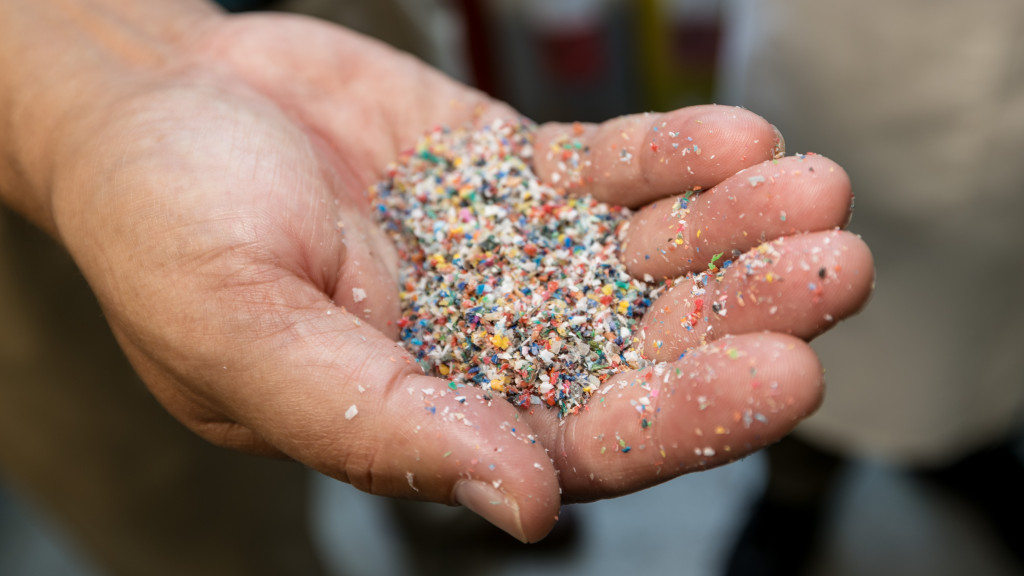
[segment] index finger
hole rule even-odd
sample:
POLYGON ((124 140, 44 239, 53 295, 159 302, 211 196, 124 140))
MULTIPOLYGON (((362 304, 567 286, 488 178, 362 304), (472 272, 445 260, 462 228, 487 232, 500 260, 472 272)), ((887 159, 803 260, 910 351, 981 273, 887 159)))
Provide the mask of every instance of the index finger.
POLYGON ((778 131, 760 116, 740 108, 707 105, 685 108, 667 113, 651 113, 623 116, 598 124, 568 124, 548 123, 539 127, 535 139, 534 170, 542 180, 556 186, 569 187, 580 193, 589 193, 601 201, 635 207, 672 194, 709 188, 742 169, 783 155, 784 143, 778 131))

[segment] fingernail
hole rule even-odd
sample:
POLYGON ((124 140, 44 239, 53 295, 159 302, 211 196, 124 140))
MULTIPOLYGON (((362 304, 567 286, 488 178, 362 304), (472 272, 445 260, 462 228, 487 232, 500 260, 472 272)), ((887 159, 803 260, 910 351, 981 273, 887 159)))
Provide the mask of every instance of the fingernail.
POLYGON ((783 136, 779 130, 775 125, 771 125, 775 133, 776 139, 775 145, 773 149, 773 159, 777 159, 782 158, 785 154, 785 141, 783 136))
POLYGON ((528 541, 522 527, 518 505, 515 500, 507 496, 487 482, 467 480, 462 480, 455 486, 454 497, 457 502, 502 530, 524 543, 528 541))

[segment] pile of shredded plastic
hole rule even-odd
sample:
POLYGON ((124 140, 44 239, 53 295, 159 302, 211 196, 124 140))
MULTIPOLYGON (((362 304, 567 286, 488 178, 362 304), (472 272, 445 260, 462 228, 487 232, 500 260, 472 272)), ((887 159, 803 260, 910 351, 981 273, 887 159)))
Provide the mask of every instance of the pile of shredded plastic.
POLYGON ((634 334, 656 288, 631 277, 618 257, 619 233, 629 211, 542 184, 530 168, 532 128, 524 124, 497 122, 481 130, 433 130, 388 169, 386 180, 371 189, 371 201, 400 252, 401 341, 427 372, 449 380, 449 386, 475 385, 521 406, 540 404, 559 407, 560 415, 578 412, 593 392, 613 374, 645 365, 634 334))

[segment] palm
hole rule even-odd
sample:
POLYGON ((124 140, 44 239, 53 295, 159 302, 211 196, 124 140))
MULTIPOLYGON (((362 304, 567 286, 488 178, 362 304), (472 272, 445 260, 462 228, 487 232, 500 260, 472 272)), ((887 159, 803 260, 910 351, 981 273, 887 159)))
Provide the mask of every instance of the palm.
MULTIPOLYGON (((123 153, 99 168, 102 185, 80 195, 66 219, 80 240, 69 243, 97 292, 128 355, 155 395, 180 420, 215 443, 266 453, 283 453, 370 492, 449 502, 461 480, 480 480, 515 503, 523 534, 532 539, 548 530, 560 502, 614 496, 662 481, 686 471, 731 460, 782 435, 817 403, 820 369, 810 349, 792 337, 759 333, 768 329, 809 338, 828 327, 819 318, 847 316, 862 303, 869 289, 870 258, 861 244, 844 235, 829 240, 855 254, 845 267, 862 276, 842 293, 812 306, 783 290, 772 296, 784 314, 742 309, 707 333, 716 345, 676 363, 670 375, 622 376, 623 383, 587 412, 561 425, 551 411, 521 412, 506 403, 460 402, 439 393, 446 383, 424 376, 393 341, 398 314, 395 251, 372 220, 364 192, 387 163, 431 126, 464 124, 514 112, 399 55, 326 25, 301 20, 255 17, 229 21, 202 42, 198 68, 134 97, 99 141, 123 153), (750 371, 757 367, 764 382, 780 384, 778 391, 751 390, 750 371), (90 227, 118 234, 119 243, 93 242, 90 227), (651 408, 643 425, 635 407, 645 401, 651 408), (752 413, 772 418, 751 425, 752 413)), ((636 205, 697 185, 707 187, 771 154, 767 136, 760 145, 722 141, 722 161, 702 159, 694 172, 651 163, 644 174, 617 174, 612 166, 589 186, 606 200, 636 205)), ((786 229, 737 233, 738 218, 726 221, 700 240, 706 248, 691 258, 634 272, 666 277, 705 267, 713 251, 752 248, 756 237, 829 229, 843 223, 849 203, 842 173, 819 186, 835 192, 827 210, 802 210, 784 197, 807 186, 783 179, 774 200, 795 215, 786 229)), ((658 353, 668 360, 700 344, 677 327, 647 326, 667 346, 658 353)), ((637 122, 622 121, 590 136, 596 155, 637 122)), ((629 246, 656 245, 662 234, 640 219, 629 246)), ((735 198, 723 192, 707 223, 735 209, 735 198)), ((795 237, 794 255, 824 242, 819 236, 795 237)), ((669 293, 655 309, 685 305, 685 294, 669 293)), ((543 143, 564 128, 543 126, 537 138, 543 143)), ((696 113, 679 112, 669 120, 692 124, 696 113)), ((555 169, 538 156, 538 172, 548 176, 555 169)), ((819 169, 834 166, 817 158, 819 169)))
POLYGON ((483 115, 510 114, 510 110, 400 54, 318 22, 299 19, 258 16, 233 21, 208 42, 206 52, 214 62, 227 64, 238 78, 254 89, 252 111, 237 120, 243 126, 260 126, 269 131, 264 137, 275 145, 252 150, 253 139, 229 144, 246 147, 253 157, 276 155, 260 161, 277 163, 281 171, 308 182, 268 182, 267 193, 293 209, 277 213, 281 218, 309 220, 308 201, 328 204, 320 215, 327 237, 344 238, 344 254, 327 253, 316 245, 317 256, 341 268, 330 272, 338 278, 327 294, 353 311, 371 310, 366 316, 379 329, 393 335, 397 310, 394 297, 394 253, 371 219, 366 200, 366 189, 378 179, 381 169, 428 128, 437 124, 462 125, 483 115), (369 300, 354 305, 351 287, 365 288, 369 300), (296 184, 308 197, 295 208, 294 188, 296 184), (306 148, 302 154, 294 155, 292 147, 306 148))

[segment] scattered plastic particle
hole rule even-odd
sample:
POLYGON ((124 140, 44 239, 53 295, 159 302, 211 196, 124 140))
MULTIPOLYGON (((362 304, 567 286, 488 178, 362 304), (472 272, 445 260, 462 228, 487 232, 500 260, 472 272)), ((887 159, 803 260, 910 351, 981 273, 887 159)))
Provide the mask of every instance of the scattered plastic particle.
POLYGON ((361 288, 353 288, 352 293, 354 302, 358 303, 366 299, 367 295, 366 291, 361 288))

